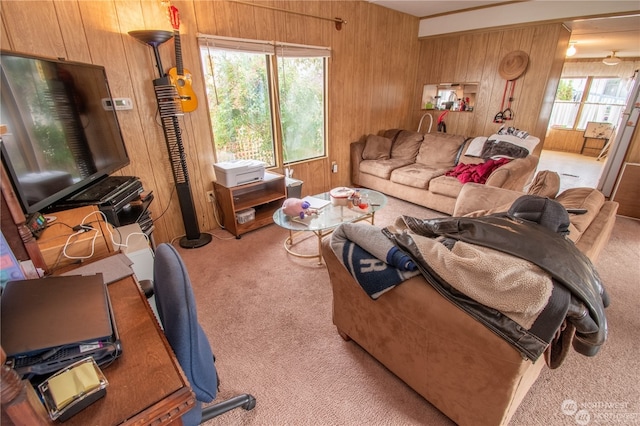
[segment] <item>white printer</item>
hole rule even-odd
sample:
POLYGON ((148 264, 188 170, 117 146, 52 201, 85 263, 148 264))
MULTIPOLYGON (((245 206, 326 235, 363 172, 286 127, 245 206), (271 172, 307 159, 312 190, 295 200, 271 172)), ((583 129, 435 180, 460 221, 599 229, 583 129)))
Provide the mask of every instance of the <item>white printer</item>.
POLYGON ((257 160, 233 160, 214 164, 214 168, 217 182, 222 185, 229 188, 257 181, 261 181, 264 179, 265 163, 257 160))

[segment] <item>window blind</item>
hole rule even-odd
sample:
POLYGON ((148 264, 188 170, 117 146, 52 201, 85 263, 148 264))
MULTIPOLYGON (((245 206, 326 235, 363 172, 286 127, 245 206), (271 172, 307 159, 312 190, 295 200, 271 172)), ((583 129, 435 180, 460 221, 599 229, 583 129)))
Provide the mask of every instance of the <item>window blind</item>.
POLYGON ((202 34, 197 34, 198 40, 201 47, 208 47, 222 50, 237 51, 251 53, 262 53, 270 55, 275 55, 275 49, 273 43, 262 41, 250 40, 208 35, 202 34))
POLYGON ((326 47, 318 47, 312 46, 298 45, 283 43, 276 43, 275 51, 277 56, 284 57, 320 57, 331 58, 331 52, 330 48, 326 47))
POLYGON ((277 42, 243 39, 233 38, 202 34, 197 34, 198 40, 201 47, 213 48, 222 50, 237 51, 251 53, 261 53, 283 57, 323 57, 327 58, 331 57, 331 50, 327 47, 311 46, 277 42))

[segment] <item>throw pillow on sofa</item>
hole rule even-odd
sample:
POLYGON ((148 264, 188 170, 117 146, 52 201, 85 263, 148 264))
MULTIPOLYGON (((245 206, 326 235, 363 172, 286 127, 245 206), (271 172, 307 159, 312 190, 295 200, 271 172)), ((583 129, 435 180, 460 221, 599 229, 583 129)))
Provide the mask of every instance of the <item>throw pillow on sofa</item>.
POLYGON ((528 195, 535 195, 552 199, 555 198, 559 190, 560 184, 560 177, 557 172, 546 170, 544 170, 537 173, 527 192, 528 195))
POLYGON ((585 209, 587 213, 579 214, 570 214, 571 224, 569 238, 576 242, 579 240, 582 234, 589 226, 598 214, 606 200, 603 194, 594 188, 581 187, 579 188, 569 188, 556 197, 556 201, 560 202, 566 209, 585 209))
POLYGON ((382 136, 370 134, 366 137, 365 146, 362 154, 363 160, 385 160, 390 158, 391 149, 392 145, 392 140, 388 138, 382 136))
POLYGON ((416 159, 416 163, 423 164, 435 169, 448 169, 457 164, 459 153, 465 142, 465 137, 460 135, 446 134, 425 134, 423 143, 421 145, 416 159))
POLYGON ((386 131, 383 136, 392 139, 393 142, 391 150, 391 159, 408 160, 414 163, 420 147, 424 138, 423 134, 411 131, 405 130, 392 129, 386 131))

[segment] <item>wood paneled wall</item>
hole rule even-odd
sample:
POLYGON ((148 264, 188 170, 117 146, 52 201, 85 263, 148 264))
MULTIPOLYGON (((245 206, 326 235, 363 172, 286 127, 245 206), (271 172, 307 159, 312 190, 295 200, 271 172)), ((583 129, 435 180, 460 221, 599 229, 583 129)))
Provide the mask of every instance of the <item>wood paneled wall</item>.
MULTIPOLYGON (((524 74, 516 80, 513 102, 511 108, 514 112, 514 120, 504 123, 527 131, 541 139, 541 143, 536 147, 536 152, 541 151, 555 94, 560 77, 570 34, 559 24, 543 24, 523 27, 472 33, 461 35, 431 37, 420 40, 420 54, 413 103, 413 119, 411 128, 417 128, 421 115, 426 111, 420 109, 422 88, 426 84, 474 82, 479 83, 474 112, 450 112, 445 118, 448 133, 461 134, 467 136, 490 135, 503 126, 492 122, 494 117, 500 110, 506 83, 498 71, 501 60, 511 51, 522 50, 529 54, 529 64, 524 74)), ((436 111, 432 114, 436 117, 442 112, 436 111)))
POLYGON ((640 128, 637 126, 635 130, 628 150, 625 157, 625 162, 636 163, 640 163, 640 128))
POLYGON ((574 153, 580 153, 584 142, 584 131, 557 129, 552 128, 548 130, 544 148, 554 151, 558 151, 574 153))
MULTIPOLYGON (((202 232, 217 228, 212 203, 207 202, 206 191, 213 189, 215 155, 205 95, 196 33, 204 33, 233 37, 325 46, 332 47, 329 68, 328 158, 294 165, 294 177, 303 180, 303 194, 309 194, 327 190, 333 186, 349 185, 349 144, 363 135, 394 127, 410 126, 418 50, 418 19, 362 1, 266 1, 259 4, 331 18, 340 17, 348 22, 339 32, 331 22, 222 0, 186 0, 172 2, 179 10, 182 23, 180 30, 184 65, 193 75, 195 93, 201 102, 198 109, 180 119, 197 215, 202 232), (329 167, 332 161, 338 162, 338 173, 332 174, 329 167)), ((130 111, 117 111, 132 165, 121 170, 119 174, 139 176, 146 190, 153 190, 156 197, 151 209, 156 220, 155 242, 165 242, 185 234, 163 135, 158 116, 152 82, 158 75, 152 49, 128 35, 131 30, 156 29, 172 30, 165 9, 159 0, 101 0, 31 1, 5 0, 1 2, 2 22, 0 44, 3 49, 96 64, 105 66, 113 96, 131 98, 135 108, 130 111)), ((161 60, 166 71, 175 65, 173 40, 160 45, 161 60)))

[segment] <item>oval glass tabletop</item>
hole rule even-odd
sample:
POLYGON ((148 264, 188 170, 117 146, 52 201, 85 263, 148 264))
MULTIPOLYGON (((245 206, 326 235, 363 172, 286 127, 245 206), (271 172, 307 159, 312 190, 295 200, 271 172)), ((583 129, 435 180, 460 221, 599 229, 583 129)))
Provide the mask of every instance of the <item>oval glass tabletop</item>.
POLYGON ((360 206, 354 206, 345 199, 344 205, 332 205, 329 192, 324 193, 312 196, 313 199, 328 201, 327 205, 319 209, 316 214, 311 214, 303 219, 296 217, 290 217, 284 214, 281 208, 274 212, 273 219, 276 224, 286 229, 294 231, 324 231, 334 228, 343 223, 354 222, 369 218, 374 216, 376 211, 380 209, 386 205, 387 199, 385 195, 377 191, 362 188, 358 190, 362 201, 360 206))

